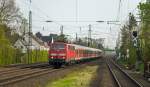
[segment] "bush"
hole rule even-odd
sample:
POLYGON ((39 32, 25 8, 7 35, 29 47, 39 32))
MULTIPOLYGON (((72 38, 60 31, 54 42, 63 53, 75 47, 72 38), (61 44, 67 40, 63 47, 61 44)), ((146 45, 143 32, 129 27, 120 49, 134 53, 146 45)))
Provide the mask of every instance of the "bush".
POLYGON ((48 60, 48 51, 34 50, 32 50, 29 54, 30 58, 29 56, 30 59, 28 59, 28 54, 25 54, 24 58, 23 56, 24 63, 32 63, 43 62, 47 62, 48 60))
POLYGON ((0 25, 0 65, 7 65, 11 64, 26 63, 33 63, 40 62, 44 62, 48 61, 48 52, 46 51, 35 50, 31 51, 30 55, 30 59, 28 59, 28 57, 27 53, 25 54, 21 53, 21 50, 20 49, 16 49, 12 46, 15 41, 14 39, 18 39, 19 37, 17 35, 13 36, 9 35, 9 33, 5 31, 9 30, 9 28, 8 27, 4 25, 0 25))
POLYGON ((21 52, 21 51, 17 49, 15 49, 12 47, 8 45, 6 45, 2 44, 4 45, 0 44, 0 65, 6 65, 18 63, 21 63, 21 57, 20 59, 21 55, 20 56, 21 52))

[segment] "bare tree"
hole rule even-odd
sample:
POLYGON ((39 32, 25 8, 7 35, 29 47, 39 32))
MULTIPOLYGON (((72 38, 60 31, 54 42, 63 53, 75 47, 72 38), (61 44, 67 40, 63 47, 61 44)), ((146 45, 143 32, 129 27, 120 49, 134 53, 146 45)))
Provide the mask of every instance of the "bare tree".
POLYGON ((22 19, 21 14, 20 16, 19 7, 18 9, 15 5, 15 0, 0 0, 0 23, 10 24, 14 24, 20 22, 22 19))

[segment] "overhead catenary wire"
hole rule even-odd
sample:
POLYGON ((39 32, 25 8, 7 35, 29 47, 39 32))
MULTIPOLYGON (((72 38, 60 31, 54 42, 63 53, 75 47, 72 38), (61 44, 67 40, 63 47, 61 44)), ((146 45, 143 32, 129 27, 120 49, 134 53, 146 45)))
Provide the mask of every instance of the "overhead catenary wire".
MULTIPOLYGON (((36 14, 35 10, 37 10, 40 14, 41 12, 39 12, 40 11, 36 8, 32 6, 31 7, 29 5, 31 4, 28 2, 26 2, 26 0, 18 0, 22 2, 20 3, 23 4, 28 7, 29 7, 28 9, 32 8, 30 9, 32 9, 32 14, 33 12, 34 16, 38 16, 37 17, 45 19, 44 17, 39 15, 39 14, 36 14)), ((27 0, 28 1, 30 0, 27 0)), ((32 2, 32 4, 33 4, 33 3, 32 2)), ((43 15, 43 14, 42 13, 42 15, 43 15)))
MULTIPOLYGON (((138 6, 134 8, 130 11, 129 10, 129 6, 130 2, 129 1, 131 0, 128 0, 128 3, 127 8, 128 14, 130 13, 134 14, 136 10, 137 11, 138 10, 138 6)), ((125 23, 127 21, 128 21, 129 14, 128 16, 127 14, 125 18, 122 22, 125 23)), ((145 1, 146 0, 142 0, 138 3, 141 3, 145 1)))
MULTIPOLYGON (((35 16, 37 16, 42 19, 41 21, 39 20, 37 21, 33 20, 34 22, 46 22, 44 21, 42 20, 45 19, 45 18, 46 17, 47 18, 53 19, 51 18, 42 10, 36 5, 34 4, 36 3, 32 3, 32 9, 33 9, 35 9, 42 15, 46 16, 44 18, 43 16, 42 18, 39 14, 38 16, 36 12, 35 11, 36 10, 32 10, 34 11, 32 12, 35 16)), ((52 20, 53 22, 61 26, 63 24, 57 23, 60 22, 77 22, 75 21, 57 21, 57 22, 53 20, 52 20)), ((77 26, 68 25, 66 26, 65 24, 65 27, 73 27, 78 28, 80 26, 76 25, 77 26)), ((76 1, 76 12, 78 15, 78 1, 76 1)), ((77 21, 80 22, 96 22, 94 21, 88 20, 90 21, 77 21)), ((30 3, 25 2, 24 3, 28 5, 30 3)), ((83 26, 81 27, 84 27, 89 26, 87 25, 83 26)), ((77 19, 77 14, 76 17, 77 19)), ((93 23, 92 25, 94 25, 93 23)), ((24 1, 25 0, 23 0, 23 1, 24 1)))
POLYGON ((78 0, 76 0, 76 23, 78 23, 78 0))
MULTIPOLYGON (((32 9, 35 9, 41 14, 44 15, 43 20, 45 16, 45 18, 50 18, 51 19, 46 13, 37 6, 36 7, 35 3, 32 4, 32 9)), ((69 25, 64 27, 71 27, 69 28, 75 27, 77 30, 79 26, 71 26, 69 25)), ((77 21, 80 22, 96 22, 94 21, 77 21)), ((87 27, 89 25, 84 25, 86 26, 80 26, 83 27, 87 27)), ((60 22, 68 22, 66 21, 57 21, 60 22)), ((67 21, 70 22, 76 22, 74 21, 67 21)), ((76 15, 76 19, 77 17, 79 15, 76 15)), ((55 24, 56 22, 52 20, 55 24)), ((77 12, 77 10, 78 8, 76 10, 76 14, 77 12)), ((63 25, 61 24, 59 23, 59 25, 63 25)), ((76 6, 77 8, 79 6, 76 6)), ((77 5, 77 3, 75 4, 77 5)), ((34 14, 34 10, 33 11, 34 14)), ((34 15, 36 15, 35 13, 34 15)), ((76 0, 76 1, 77 1, 78 0, 76 0)), ((122 0, 120 0, 120 1, 121 1, 122 0)), ((93 24, 92 23, 92 25, 93 25, 93 24)))
MULTIPOLYGON (((78 21, 78 22, 96 22, 97 21, 89 20, 89 21, 84 21, 84 20, 83 21, 78 21, 78 0, 76 0, 76 20, 75 21, 62 21, 60 20, 60 21, 57 21, 48 16, 43 10, 40 9, 34 2, 32 2, 32 9, 34 9, 32 13, 36 16, 43 19, 42 20, 41 19, 37 21, 33 20, 34 22, 45 22, 46 20, 44 20, 46 18, 46 19, 51 19, 52 22, 57 24, 61 26, 62 24, 58 22, 77 22, 78 21), (38 15, 40 14, 44 16, 43 18, 42 16, 38 15), (37 10, 35 11, 35 10, 37 10), (38 11, 36 12, 36 11, 38 11), (38 14, 38 13, 40 13, 38 14)), ((21 0, 23 4, 24 3, 25 5, 29 5, 29 3, 28 2, 25 2, 25 0, 23 0, 23 1, 21 0)), ((70 27, 80 27, 77 25, 76 26, 72 26, 72 25, 64 25, 66 27, 70 26, 70 27)), ((88 26, 88 25, 83 26, 83 27, 88 26)), ((29 0, 28 0, 29 1, 29 0)), ((93 24, 92 24, 93 25, 93 24)))
MULTIPOLYGON (((37 10, 37 12, 44 16, 43 19, 47 19, 45 21, 48 19, 51 19, 52 22, 58 24, 59 25, 63 25, 57 22, 49 16, 42 10, 36 5, 34 4, 36 3, 32 2, 32 6, 31 6, 33 10, 34 8, 33 13, 35 13, 34 9, 35 10, 37 10), (45 17, 47 18, 44 18, 45 17)), ((22 3, 28 6, 31 4, 27 2, 24 1, 26 0, 20 0, 22 3)), ((33 15, 38 15, 36 14, 35 14, 33 15)), ((27 0, 29 1, 31 0, 27 0)))
POLYGON ((119 21, 120 17, 121 8, 122 0, 119 0, 119 4, 118 9, 116 21, 119 21))

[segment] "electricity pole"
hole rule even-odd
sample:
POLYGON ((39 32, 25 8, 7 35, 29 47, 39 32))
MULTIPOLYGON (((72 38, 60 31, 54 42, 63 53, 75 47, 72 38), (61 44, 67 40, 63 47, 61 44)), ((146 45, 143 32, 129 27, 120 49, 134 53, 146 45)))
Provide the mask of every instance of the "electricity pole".
POLYGON ((32 11, 30 9, 29 14, 29 44, 31 47, 32 43, 32 37, 31 39, 32 35, 32 11))
POLYGON ((26 33, 26 23, 24 18, 22 22, 23 26, 23 32, 22 36, 24 37, 26 33))
POLYGON ((28 64, 30 61, 29 62, 30 59, 30 55, 31 51, 30 53, 31 48, 30 48, 32 45, 32 17, 31 4, 31 0, 30 0, 29 13, 29 34, 28 32, 29 36, 28 34, 29 39, 28 46, 28 64))
POLYGON ((76 32, 76 43, 78 43, 78 34, 76 32))
POLYGON ((80 26, 80 39, 81 37, 81 32, 82 28, 80 26))
POLYGON ((63 35, 63 24, 60 28, 60 35, 63 35))
POLYGON ((91 29, 91 25, 89 25, 88 36, 88 46, 92 45, 91 44, 91 34, 92 30, 91 29))

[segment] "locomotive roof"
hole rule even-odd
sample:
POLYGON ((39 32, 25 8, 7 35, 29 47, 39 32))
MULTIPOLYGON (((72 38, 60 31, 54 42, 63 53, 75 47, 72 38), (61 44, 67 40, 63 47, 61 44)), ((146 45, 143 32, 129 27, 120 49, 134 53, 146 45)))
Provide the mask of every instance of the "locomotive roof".
POLYGON ((75 49, 83 49, 95 51, 102 51, 102 50, 94 48, 92 48, 88 47, 75 44, 66 43, 62 42, 54 42, 53 44, 57 43, 55 44, 59 43, 60 44, 65 44, 73 46, 75 46, 75 49))
POLYGON ((88 47, 75 44, 68 44, 76 47, 74 48, 77 49, 85 49, 95 51, 102 51, 102 50, 94 48, 92 48, 88 47))

